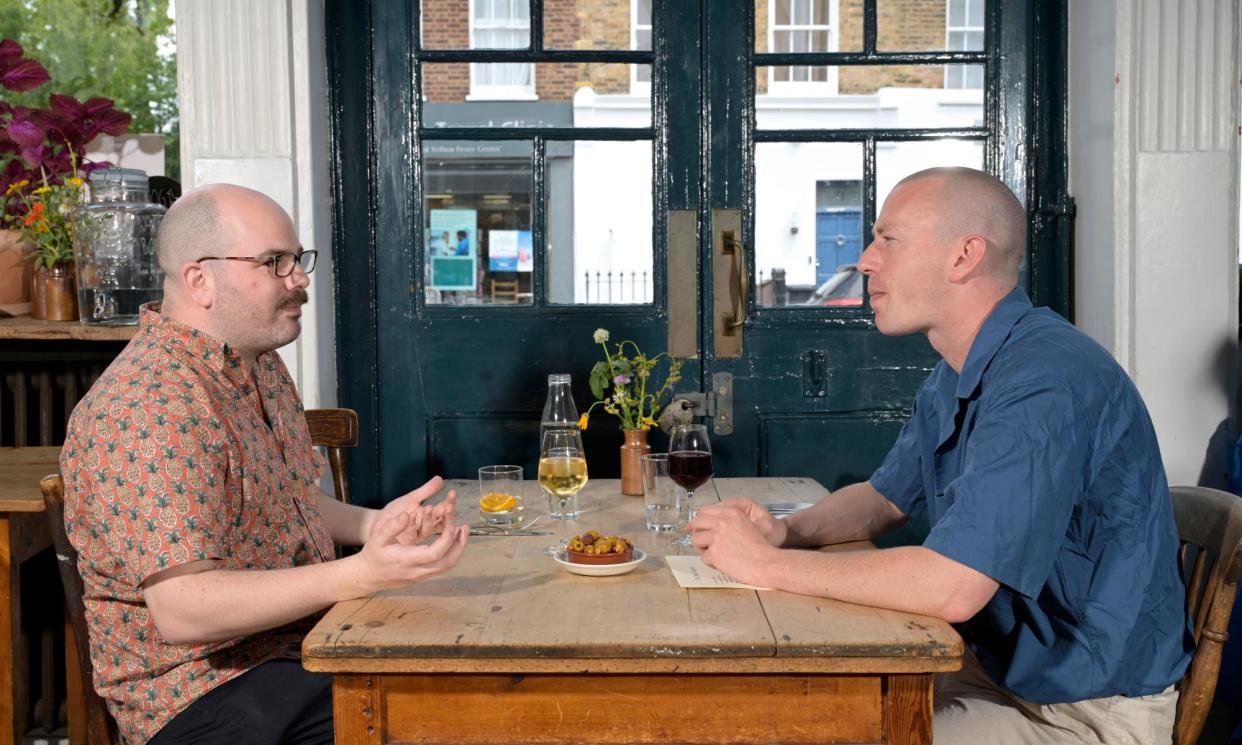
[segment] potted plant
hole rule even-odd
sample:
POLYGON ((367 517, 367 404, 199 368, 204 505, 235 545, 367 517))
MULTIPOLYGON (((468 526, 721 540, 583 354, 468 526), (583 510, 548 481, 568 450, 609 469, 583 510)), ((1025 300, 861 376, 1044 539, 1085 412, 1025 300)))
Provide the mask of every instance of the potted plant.
POLYGON ((587 429, 590 413, 598 406, 618 417, 625 439, 621 449, 621 468, 622 494, 642 496, 641 456, 651 451, 646 434, 656 423, 656 413, 664 398, 681 378, 682 361, 665 353, 648 358, 632 340, 621 341, 610 350, 608 329, 595 329, 593 340, 602 347, 605 359, 594 365, 589 377, 589 384, 596 400, 579 419, 580 429, 587 429), (654 375, 664 361, 668 361, 668 370, 658 387, 654 375), (633 355, 625 355, 628 348, 633 355))
MULTIPOLYGON (((92 98, 83 103, 71 96, 52 94, 47 108, 18 107, 0 99, 0 223, 18 230, 34 259, 35 275, 31 289, 32 313, 49 310, 41 295, 51 291, 57 303, 54 309, 56 320, 76 320, 76 292, 73 285, 73 238, 71 212, 83 198, 83 179, 91 171, 109 164, 82 161, 87 144, 100 134, 121 135, 127 131, 132 116, 116 109, 110 99, 92 98), (70 308, 64 309, 66 292, 70 308)), ((11 39, 0 40, 0 88, 21 93, 39 88, 51 79, 46 70, 38 61, 25 57, 22 47, 11 39)))

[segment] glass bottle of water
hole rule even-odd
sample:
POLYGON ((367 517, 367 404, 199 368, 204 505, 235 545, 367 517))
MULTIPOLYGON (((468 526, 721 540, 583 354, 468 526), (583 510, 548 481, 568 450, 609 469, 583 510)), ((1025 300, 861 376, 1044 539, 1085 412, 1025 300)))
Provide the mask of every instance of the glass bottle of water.
MULTIPOLYGON (((571 385, 571 376, 567 374, 549 374, 548 379, 548 393, 541 418, 539 447, 541 447, 545 436, 549 431, 578 430, 578 413, 572 396, 571 385)), ((555 519, 576 520, 580 513, 577 494, 566 501, 564 510, 561 509, 561 500, 546 492, 549 500, 549 516, 555 519)))

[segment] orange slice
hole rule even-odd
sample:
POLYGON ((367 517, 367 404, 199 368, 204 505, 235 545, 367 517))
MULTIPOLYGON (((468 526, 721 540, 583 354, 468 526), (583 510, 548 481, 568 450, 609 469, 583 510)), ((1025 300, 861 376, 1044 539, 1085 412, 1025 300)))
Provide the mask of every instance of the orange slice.
POLYGON ((490 492, 480 499, 480 509, 485 512, 504 512, 512 509, 517 506, 518 499, 515 496, 496 492, 490 492))

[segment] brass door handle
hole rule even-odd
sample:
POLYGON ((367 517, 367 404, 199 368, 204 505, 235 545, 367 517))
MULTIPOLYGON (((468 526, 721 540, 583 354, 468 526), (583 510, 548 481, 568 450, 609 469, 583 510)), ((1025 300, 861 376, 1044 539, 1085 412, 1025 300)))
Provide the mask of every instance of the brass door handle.
POLYGON ((749 281, 743 244, 735 238, 732 231, 726 231, 722 237, 722 241, 726 250, 733 254, 737 272, 737 290, 734 300, 734 309, 733 318, 726 323, 726 329, 736 329, 742 327, 746 320, 746 307, 749 290, 749 281))

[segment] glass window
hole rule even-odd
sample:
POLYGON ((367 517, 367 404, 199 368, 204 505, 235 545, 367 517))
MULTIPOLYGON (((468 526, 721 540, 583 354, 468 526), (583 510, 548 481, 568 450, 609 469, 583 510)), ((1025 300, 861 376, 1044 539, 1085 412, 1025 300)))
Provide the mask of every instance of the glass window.
POLYGON ((428 139, 423 141, 423 165, 426 186, 424 200, 424 280, 427 304, 468 305, 530 304, 532 300, 533 248, 531 236, 532 145, 531 141, 453 141, 428 139))
MULTIPOLYGON (((837 51, 837 2, 833 0, 770 0, 768 34, 769 49, 772 53, 837 51)), ((830 94, 836 90, 836 68, 824 66, 769 67, 770 93, 789 92, 789 88, 806 90, 805 84, 814 84, 830 94)))
MULTIPOLYGON (((631 49, 646 51, 652 50, 652 0, 631 0, 631 49)), ((649 88, 651 80, 651 65, 639 65, 634 67, 634 72, 632 81, 634 89, 649 88)))
POLYGON ((524 127, 602 127, 645 128, 651 126, 651 109, 649 88, 641 95, 631 95, 631 84, 636 66, 617 63, 537 63, 536 70, 538 100, 478 101, 467 82, 466 65, 461 63, 422 63, 420 68, 423 102, 423 127, 430 129, 454 126, 501 128, 524 127))
MULTIPOLYGON (((953 51, 976 51, 984 49, 984 0, 948 0, 946 7, 946 49, 953 51)), ((981 67, 975 66, 963 68, 945 68, 945 87, 957 89, 983 89, 983 72, 981 67)))
POLYGON ((652 143, 648 141, 577 141, 570 143, 548 143, 546 203, 547 239, 546 253, 547 299, 552 304, 651 304, 654 285, 652 238, 652 143))
POLYGON ((862 284, 846 280, 863 249, 863 147, 861 143, 781 143, 757 143, 755 150, 755 216, 754 227, 756 304, 763 307, 816 305, 862 306, 862 284), (836 283, 826 287, 841 271, 846 273, 836 283))
MULTIPOLYGON (((472 0, 470 20, 471 49, 503 49, 524 48, 529 45, 530 29, 529 6, 526 0, 472 0)), ((470 97, 477 99, 528 99, 535 97, 535 69, 533 64, 493 63, 489 64, 471 63, 471 84, 470 97)))
POLYGON ((837 90, 830 95, 798 97, 759 92, 756 98, 756 123, 759 130, 801 129, 974 127, 983 125, 983 100, 981 88, 971 91, 948 91, 945 87, 946 75, 953 74, 983 78, 982 65, 861 65, 830 68, 830 77, 837 79, 837 90))

